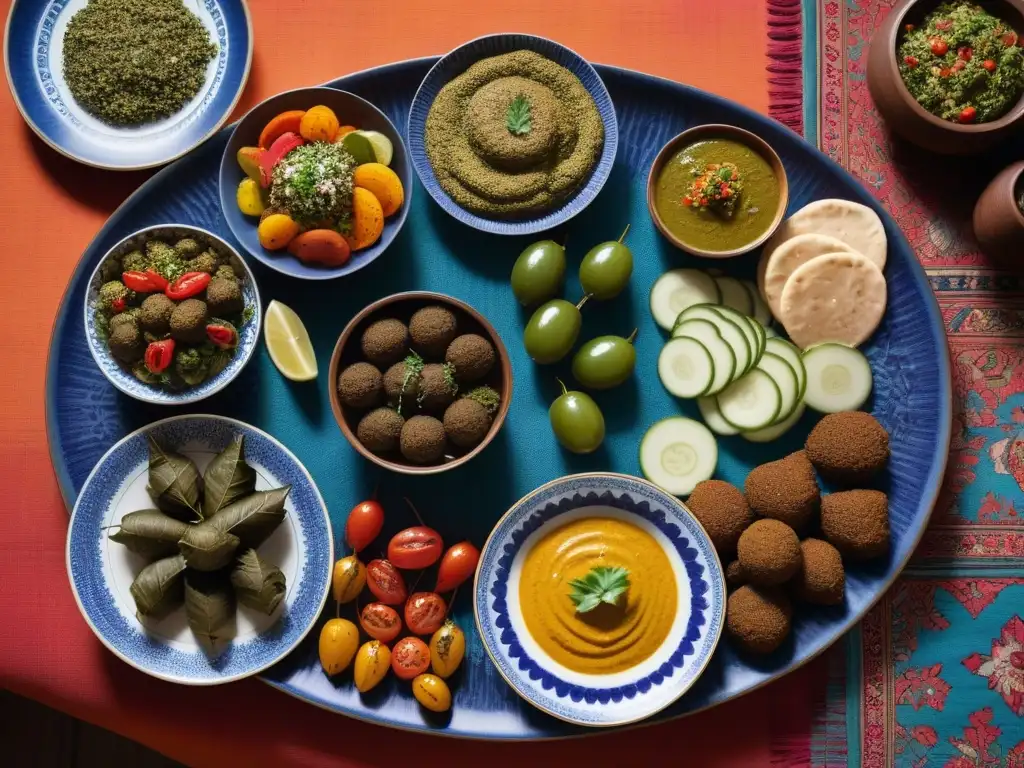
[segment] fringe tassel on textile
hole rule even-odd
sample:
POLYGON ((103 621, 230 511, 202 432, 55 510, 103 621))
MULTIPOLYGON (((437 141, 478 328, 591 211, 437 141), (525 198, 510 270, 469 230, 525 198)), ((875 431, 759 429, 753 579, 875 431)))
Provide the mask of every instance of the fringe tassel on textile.
POLYGON ((769 101, 769 115, 803 136, 802 31, 801 0, 767 0, 768 13, 769 101))

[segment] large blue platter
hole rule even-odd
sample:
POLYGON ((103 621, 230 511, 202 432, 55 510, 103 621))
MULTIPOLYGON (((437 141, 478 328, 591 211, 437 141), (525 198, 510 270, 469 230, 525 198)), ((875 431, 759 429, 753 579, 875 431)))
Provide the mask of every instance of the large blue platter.
MULTIPOLYGON (((646 210, 645 187, 648 164, 670 136, 699 123, 732 123, 757 133, 772 144, 786 165, 791 187, 790 210, 821 197, 845 197, 872 206, 883 218, 890 244, 887 272, 890 300, 885 322, 866 349, 876 377, 872 410, 892 434, 893 461, 883 487, 890 494, 893 544, 889 558, 849 569, 846 603, 840 608, 798 612, 792 641, 770 657, 755 661, 741 657, 724 640, 696 686, 658 717, 671 718, 739 696, 807 662, 850 628, 891 584, 910 555, 928 520, 945 465, 950 433, 950 380, 948 354, 937 305, 915 256, 894 222, 851 176, 783 126, 729 102, 679 84, 615 68, 598 67, 617 108, 620 130, 618 160, 604 191, 568 225, 570 272, 567 297, 580 294, 574 273, 582 255, 592 244, 617 237, 628 222, 636 266, 630 288, 619 299, 586 308, 582 338, 639 329, 637 376, 620 389, 595 395, 606 416, 608 435, 602 450, 581 458, 559 450, 548 424, 547 409, 567 368, 533 366, 519 340, 527 318, 507 286, 512 261, 531 238, 503 238, 471 230, 446 215, 426 194, 414 193, 408 223, 385 255, 359 273, 327 285, 291 280, 253 263, 265 303, 277 298, 299 311, 309 329, 323 372, 339 332, 356 311, 377 297, 401 290, 428 289, 455 295, 487 313, 511 353, 516 386, 508 422, 493 444, 466 468, 423 478, 384 475, 357 455, 340 435, 327 402, 327 380, 298 385, 282 379, 263 348, 235 383, 200 407, 246 421, 276 436, 298 456, 318 483, 338 532, 349 509, 381 482, 381 499, 389 513, 386 535, 412 524, 399 497, 409 494, 425 518, 451 542, 468 536, 480 546, 499 517, 527 492, 563 474, 605 470, 639 475, 638 444, 644 429, 655 420, 678 412, 697 417, 696 409, 669 396, 658 382, 654 366, 663 338, 647 311, 648 287, 665 268, 703 263, 672 248, 656 231, 646 210)), ((175 221, 198 225, 230 238, 218 206, 217 169, 227 135, 224 131, 205 145, 155 176, 116 212, 86 252, 72 277, 55 323, 47 372, 47 419, 53 464, 69 506, 98 458, 121 437, 145 423, 180 411, 135 402, 110 387, 90 358, 82 325, 81 304, 88 276, 103 252, 128 232, 153 223, 175 221)), ((406 687, 391 679, 363 697, 345 680, 333 684, 319 671, 315 632, 292 655, 265 675, 270 684, 318 705, 383 725, 477 738, 516 739, 568 736, 585 732, 537 711, 514 694, 490 663, 474 630, 469 590, 461 590, 454 616, 468 634, 467 659, 453 682, 454 704, 450 718, 437 719, 417 706, 406 687)), ((412 95, 436 58, 399 63, 345 77, 331 83, 376 103, 396 125, 404 126, 412 95)), ((740 485, 751 467, 798 449, 814 420, 809 416, 782 441, 760 446, 729 437, 721 442, 718 476, 740 485)), ((756 253, 726 265, 744 276, 753 275, 756 253)))

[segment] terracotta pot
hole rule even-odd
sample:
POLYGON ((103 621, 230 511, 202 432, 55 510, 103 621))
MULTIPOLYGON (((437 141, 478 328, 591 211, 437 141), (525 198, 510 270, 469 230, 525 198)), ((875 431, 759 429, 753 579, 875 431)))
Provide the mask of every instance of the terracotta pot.
MULTIPOLYGON (((940 0, 905 0, 893 9, 874 33, 868 54, 867 67, 867 82, 875 104, 891 130, 910 142, 929 150, 941 153, 962 155, 982 152, 1021 128, 1024 123, 1024 95, 1008 113, 997 120, 975 125, 965 125, 942 120, 921 107, 907 89, 899 72, 896 53, 901 31, 907 23, 920 25, 928 14, 939 4, 940 0)), ((980 3, 989 13, 1004 20, 1018 32, 1024 34, 1024 0, 986 0, 980 3)))
POLYGON ((1024 192, 1024 182, 1020 179, 1024 173, 1024 161, 1019 161, 1006 168, 993 179, 980 196, 973 212, 973 226, 975 235, 983 251, 988 255, 999 258, 1015 257, 1019 259, 1024 252, 1024 215, 1018 205, 1018 200, 1024 192))

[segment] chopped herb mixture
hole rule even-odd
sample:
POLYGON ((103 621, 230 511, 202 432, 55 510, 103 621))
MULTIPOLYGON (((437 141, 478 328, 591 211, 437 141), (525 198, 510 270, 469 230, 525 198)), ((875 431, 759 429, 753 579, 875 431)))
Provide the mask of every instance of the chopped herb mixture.
POLYGON ((353 175, 357 164, 353 156, 338 143, 314 142, 298 147, 287 154, 274 169, 270 194, 270 208, 287 212, 295 221, 310 227, 335 229, 346 234, 351 226, 353 175))
POLYGON ((941 3, 925 20, 922 26, 906 25, 904 37, 898 49, 899 68, 906 87, 922 107, 942 119, 966 124, 990 122, 1002 116, 1017 103, 1024 89, 1024 52, 1020 49, 1018 33, 1006 23, 972 2, 941 3))
POLYGON ((739 170, 736 164, 731 162, 706 164, 702 169, 694 171, 694 180, 690 186, 687 194, 682 201, 685 206, 702 210, 711 210, 727 217, 733 214, 743 189, 739 170))

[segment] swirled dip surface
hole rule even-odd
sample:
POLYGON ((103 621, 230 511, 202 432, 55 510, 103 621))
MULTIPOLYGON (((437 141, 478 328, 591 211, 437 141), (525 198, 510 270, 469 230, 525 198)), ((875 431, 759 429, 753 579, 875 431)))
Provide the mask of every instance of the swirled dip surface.
POLYGON ((575 192, 588 177, 600 155, 604 140, 604 127, 594 101, 577 77, 572 72, 531 51, 519 51, 478 61, 441 89, 431 106, 426 123, 425 140, 428 156, 442 189, 461 206, 478 214, 498 218, 513 218, 542 213, 575 192), (529 103, 529 129, 514 131, 509 126, 509 109, 518 98, 529 103))
POLYGON ((677 611, 677 588, 672 567, 663 549, 651 535, 631 523, 609 517, 589 517, 573 521, 548 533, 527 553, 520 580, 519 595, 523 615, 528 631, 538 645, 556 661, 571 670, 587 674, 610 674, 628 669, 647 659, 662 645, 669 633, 677 611), (627 568, 630 587, 616 606, 604 604, 581 615, 570 598, 572 580, 586 576, 592 569, 601 566, 627 568))

